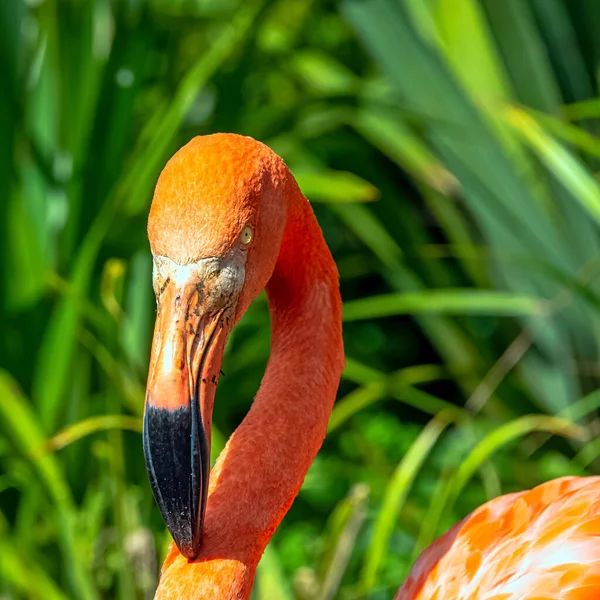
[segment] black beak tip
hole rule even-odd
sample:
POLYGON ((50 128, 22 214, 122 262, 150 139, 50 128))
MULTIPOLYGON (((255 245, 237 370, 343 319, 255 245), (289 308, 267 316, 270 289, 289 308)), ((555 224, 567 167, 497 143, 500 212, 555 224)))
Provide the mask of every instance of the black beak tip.
POLYGON ((196 560, 200 552, 201 540, 201 536, 192 539, 180 537, 175 535, 173 530, 167 525, 168 528, 171 533, 172 537, 180 552, 184 557, 190 561, 196 560))
POLYGON ((168 512, 163 509, 163 505, 159 503, 159 507, 166 525, 173 539, 181 554, 187 559, 191 561, 197 558, 200 552, 202 537, 202 532, 201 527, 196 528, 192 526, 188 516, 183 513, 174 513, 168 512))
POLYGON ((182 555, 189 560, 194 560, 199 555, 202 538, 202 530, 208 478, 208 453, 206 439, 196 402, 192 400, 189 407, 185 406, 172 410, 156 407, 147 402, 144 418, 143 443, 146 466, 154 496, 166 525, 182 555))
POLYGON ((179 549, 181 553, 188 561, 192 561, 196 559, 199 554, 199 550, 194 550, 193 548, 189 548, 178 546, 179 549))

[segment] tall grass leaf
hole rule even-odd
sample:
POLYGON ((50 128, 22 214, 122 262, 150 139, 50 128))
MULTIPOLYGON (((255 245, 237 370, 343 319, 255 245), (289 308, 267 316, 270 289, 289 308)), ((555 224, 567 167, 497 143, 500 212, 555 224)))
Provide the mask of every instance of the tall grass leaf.
POLYGON ((402 268, 400 262, 403 254, 401 248, 385 228, 367 207, 355 204, 351 205, 344 204, 342 205, 332 205, 330 208, 344 220, 345 224, 351 228, 356 234, 387 267, 402 268))
POLYGON ((323 162, 318 160, 313 161, 313 157, 309 153, 305 154, 300 148, 299 141, 310 141, 325 135, 337 133, 341 129, 346 126, 354 109, 338 104, 322 103, 309 105, 299 114, 292 132, 273 138, 273 147, 268 139, 264 142, 275 151, 275 147, 281 146, 281 156, 286 158, 286 162, 294 174, 296 170, 295 160, 300 158, 299 165, 310 165, 318 163, 323 168, 323 162))
POLYGON ((364 384, 383 379, 387 376, 382 372, 353 358, 346 356, 345 359, 345 367, 343 373, 343 377, 357 384, 364 384))
POLYGON ((501 3, 494 0, 481 0, 481 4, 488 16, 492 32, 503 59, 504 66, 512 82, 516 97, 524 104, 546 112, 556 114, 560 104, 559 89, 547 57, 547 52, 535 21, 531 4, 520 0, 505 0, 501 3))
MULTIPOLYGON (((330 210, 336 213, 355 234, 383 263, 382 274, 391 287, 398 291, 410 290, 421 291, 427 286, 402 263, 403 255, 401 248, 379 220, 364 206, 359 204, 330 205, 330 210)), ((426 315, 418 313, 415 318, 442 356, 450 371, 454 373, 463 386, 468 390, 477 383, 470 375, 475 371, 480 356, 464 333, 452 321, 430 313, 426 315)))
POLYGON ((492 243, 503 244, 508 249, 526 246, 528 250, 548 256, 565 270, 572 268, 570 254, 558 250, 557 234, 541 211, 539 204, 528 188, 512 157, 487 123, 488 119, 478 111, 472 100, 466 96, 434 48, 427 46, 410 25, 401 4, 385 0, 348 0, 342 4, 344 11, 372 54, 400 91, 408 104, 437 117, 446 117, 446 121, 429 119, 428 137, 437 149, 446 167, 460 180, 467 205, 480 222, 484 234, 491 237, 492 243), (530 224, 537 223, 534 230, 530 224))
POLYGON ((431 544, 437 535, 440 520, 448 493, 448 484, 451 478, 451 473, 450 469, 442 469, 432 490, 431 497, 436 500, 428 503, 430 504, 425 508, 418 535, 413 547, 409 563, 412 566, 425 548, 431 544))
POLYGON ((392 382, 389 393, 391 397, 430 416, 434 416, 443 411, 456 422, 462 421, 466 415, 466 411, 441 398, 412 386, 400 383, 392 382))
MULTIPOLYGON (((432 416, 444 411, 452 415, 455 420, 460 421, 463 416, 461 409, 442 399, 414 387, 415 384, 431 382, 442 377, 444 373, 435 365, 420 365, 399 370, 389 375, 370 369, 363 370, 357 369, 354 363, 350 362, 350 377, 345 373, 345 377, 363 385, 354 390, 336 402, 328 424, 328 434, 334 432, 356 414, 388 397, 395 399, 405 404, 432 416)), ((345 370, 348 371, 348 360, 345 370)))
POLYGON ((33 306, 40 298, 44 289, 44 273, 46 269, 46 260, 42 253, 42 249, 38 237, 34 234, 36 230, 28 213, 26 204, 23 199, 15 194, 6 198, 8 212, 7 219, 7 254, 5 258, 10 270, 10 277, 6 277, 6 294, 4 298, 5 304, 9 311, 21 310, 33 306))
POLYGON ((142 432, 142 420, 138 417, 132 417, 124 415, 100 415, 102 416, 90 417, 66 427, 50 438, 44 445, 42 452, 47 451, 53 452, 61 449, 85 437, 101 431, 105 431, 116 429, 127 430, 140 433, 142 432))
POLYGON ((346 497, 335 508, 328 521, 327 530, 325 537, 323 554, 319 564, 321 586, 316 600, 332 600, 336 595, 352 554, 356 546, 357 538, 362 525, 366 517, 366 512, 370 490, 367 485, 358 483, 353 486, 346 497))
MULTIPOLYGON (((564 372, 553 363, 549 363, 537 354, 530 352, 519 359, 520 376, 527 385, 535 404, 549 414, 556 415, 565 409, 581 396, 580 381, 569 372, 564 372)), ((555 355, 559 357, 560 348, 555 355)), ((543 321, 539 321, 538 325, 542 325, 543 321)))
MULTIPOLYGON (((546 432, 558 435, 582 438, 584 430, 565 419, 546 415, 525 415, 497 428, 480 441, 460 464, 455 472, 450 475, 450 467, 444 470, 438 482, 435 495, 436 501, 431 503, 421 528, 412 558, 416 559, 418 555, 433 539, 438 531, 443 514, 450 514, 455 503, 468 482, 478 470, 482 469, 493 454, 503 446, 511 442, 534 432, 546 432)), ((470 423, 466 426, 471 427, 470 423)))
POLYGON ((439 118, 444 118, 456 123, 468 122, 473 109, 462 100, 457 82, 450 77, 440 58, 416 35, 405 8, 402 4, 391 0, 346 0, 341 4, 343 13, 355 29, 367 47, 406 99, 410 108, 414 105, 420 112, 439 118))
POLYGON ((103 264, 100 286, 100 297, 103 305, 107 312, 111 315, 115 322, 119 322, 122 320, 123 312, 121 301, 123 286, 123 282, 126 270, 126 264, 124 260, 110 258, 103 264))
POLYGON ((308 199, 315 202, 336 203, 370 202, 376 200, 379 194, 376 187, 353 173, 333 170, 319 171, 295 170, 294 175, 301 189, 308 199))
MULTIPOLYGON (((425 43, 408 19, 402 4, 388 0, 347 0, 342 5, 345 14, 383 71, 396 86, 402 97, 402 105, 427 115, 427 136, 445 165, 461 183, 462 197, 489 245, 500 248, 509 253, 544 256, 564 272, 575 270, 572 247, 564 248, 554 227, 534 193, 529 189, 518 165, 488 123, 488 119, 465 94, 434 47, 425 43)), ((465 373, 474 372, 479 361, 477 353, 456 327, 447 320, 426 318, 418 312, 416 318, 452 370, 462 370, 461 384, 467 389, 476 384, 465 373)), ((555 291, 539 278, 527 278, 519 269, 505 265, 495 265, 498 278, 519 295, 551 297, 555 291)), ((406 270, 394 274, 394 289, 411 290, 420 287, 406 270)), ((550 339, 550 334, 565 336, 566 331, 548 329, 544 341, 544 349, 558 347, 550 339)))
MULTIPOLYGON (((115 560, 118 566, 114 569, 116 576, 117 600, 127 600, 134 595, 134 573, 128 566, 127 550, 125 546, 125 541, 133 531, 133 525, 128 514, 128 492, 126 488, 125 457, 125 450, 122 430, 118 428, 112 428, 107 430, 106 438, 108 443, 107 449, 108 467, 106 474, 110 480, 112 496, 111 500, 112 518, 117 539, 122 541, 115 546, 115 560)), ((118 401, 109 391, 106 404, 108 411, 116 411, 118 407, 118 401)))
POLYGON ((583 446, 573 459, 572 464, 582 469, 588 469, 592 463, 597 460, 600 455, 600 438, 592 440, 583 446))
MULTIPOLYGON (((489 261, 486 257, 486 250, 476 247, 474 237, 474 231, 468 219, 461 209, 460 205, 450 200, 435 190, 422 189, 422 194, 427 205, 437 220, 442 226, 447 237, 453 248, 458 251, 455 255, 460 262, 462 267, 476 285, 483 288, 490 287, 489 261)), ((431 249, 431 245, 423 249, 423 251, 431 249)))
POLYGON ((550 134, 560 138, 569 144, 579 148, 591 156, 600 157, 600 140, 595 136, 580 127, 564 121, 556 117, 537 111, 524 109, 539 123, 539 125, 550 134))
POLYGON ((474 0, 464 0, 458 4, 451 0, 438 0, 430 9, 438 26, 439 38, 443 43, 443 53, 470 93, 481 102, 493 104, 509 98, 509 84, 501 62, 496 52, 486 19, 480 3, 474 0))
MULTIPOLYGON (((39 565, 29 557, 24 557, 16 548, 12 547, 9 541, 0 537, 0 578, 2 582, 13 586, 25 597, 34 600, 67 600, 68 596, 61 591, 57 585, 39 565)), ((4 584, 0 583, 0 593, 4 584)))
POLYGON ((509 101, 512 95, 511 85, 497 50, 486 18, 480 2, 475 0, 465 0, 457 4, 450 0, 439 0, 432 8, 439 30, 440 52, 464 86, 473 103, 481 107, 481 114, 487 121, 508 155, 534 187, 539 179, 528 156, 522 149, 515 138, 498 113, 497 107, 509 101))
POLYGON ((342 63, 332 56, 321 51, 313 49, 307 49, 296 54, 292 57, 291 66, 305 85, 317 94, 332 95, 339 95, 352 94, 357 90, 360 83, 360 79, 342 63))
POLYGON ((256 600, 293 600, 293 596, 290 585, 286 579, 280 559, 274 546, 271 544, 267 546, 258 566, 256 576, 256 600))
POLYGON ((131 215, 139 214, 146 207, 159 172, 165 162, 177 131, 200 90, 215 72, 242 44, 244 39, 256 24, 256 18, 264 4, 264 0, 253 0, 243 4, 235 13, 231 21, 225 22, 221 32, 206 51, 200 54, 198 59, 189 69, 175 90, 172 98, 166 99, 142 132, 132 155, 136 158, 129 166, 127 174, 116 192, 117 197, 126 203, 126 212, 131 215))
POLYGON ((515 108, 507 110, 507 119, 521 134, 551 171, 571 193, 576 200, 586 209, 593 219, 600 223, 600 185, 575 157, 541 128, 528 114, 521 110, 515 108))
POLYGON ((56 293, 64 300, 68 298, 76 305, 82 316, 91 325, 101 331, 110 326, 111 322, 111 318, 88 297, 78 295, 77 289, 73 286, 73 282, 62 278, 59 274, 54 271, 46 272, 46 284, 49 290, 56 293))
POLYGON ((429 1, 417 0, 403 0, 408 14, 412 20, 421 37, 432 45, 441 45, 440 32, 435 20, 435 16, 434 3, 429 1))
POLYGON ((147 367, 146 362, 149 356, 150 342, 150 331, 148 327, 155 309, 155 301, 153 297, 151 282, 152 275, 152 264, 150 252, 138 251, 131 260, 127 288, 127 295, 125 305, 125 316, 123 324, 122 342, 123 348, 130 362, 139 372, 143 373, 147 367))
POLYGON ((557 435, 579 439, 585 439, 586 433, 584 429, 563 418, 544 415, 526 415, 500 426, 482 439, 463 461, 449 483, 449 499, 445 510, 449 510, 464 488, 467 483, 484 462, 502 447, 511 442, 534 432, 547 432, 557 435))
POLYGON ((13 380, 7 373, 0 371, 0 413, 5 432, 13 441, 15 448, 32 462, 40 480, 47 490, 53 502, 57 517, 60 533, 61 548, 72 594, 83 600, 94 600, 97 596, 91 581, 90 574, 85 567, 86 561, 81 555, 77 545, 75 528, 76 512, 68 485, 63 476, 59 464, 51 454, 42 454, 36 453, 43 445, 45 440, 37 420, 27 400, 22 396, 13 380))
POLYGON ((442 413, 429 422, 412 445, 398 466, 386 489, 382 505, 378 513, 371 542, 367 550, 361 576, 363 592, 367 593, 375 587, 377 582, 377 577, 387 550, 389 540, 412 484, 428 455, 449 422, 442 413))
POLYGON ((569 13, 567 6, 562 0, 533 0, 532 5, 539 28, 545 40, 550 59, 549 63, 553 65, 557 76, 562 85, 564 95, 569 98, 576 99, 584 99, 593 96, 595 92, 595 88, 589 78, 583 55, 569 13))
POLYGON ((369 406, 383 399, 386 395, 386 386, 384 382, 372 382, 353 391, 337 402, 329 420, 327 431, 329 435, 354 415, 369 406))
MULTIPOLYGON (((558 411, 556 415, 557 417, 566 419, 571 422, 575 423, 583 420, 587 417, 592 418, 591 414, 600 409, 600 390, 596 390, 571 403, 558 411)), ((593 454, 595 452, 594 448, 600 447, 596 445, 596 440, 594 440, 583 446, 574 459, 575 464, 581 465, 583 461, 586 466, 595 459, 597 455, 593 454), (585 457, 589 458, 587 463, 585 457)), ((539 439, 536 443, 536 448, 540 448, 552 435, 548 435, 539 439)))
POLYGON ((445 169, 427 147, 399 118, 397 114, 392 114, 387 110, 373 106, 369 109, 360 110, 351 118, 350 123, 364 138, 413 176, 446 195, 457 193, 460 187, 459 183, 453 175, 445 169))
POLYGON ((593 98, 570 104, 563 105, 561 112, 566 119, 575 121, 590 120, 600 118, 600 98, 593 98))
POLYGON ((422 292, 409 292, 402 294, 389 294, 348 301, 343 305, 343 320, 352 321, 385 317, 406 314, 413 314, 429 312, 460 315, 471 314, 480 314, 506 316, 528 315, 543 316, 547 311, 542 299, 491 290, 477 290, 455 289, 457 290, 429 290, 422 292))
POLYGON ((564 418, 572 422, 576 422, 596 411, 600 408, 600 390, 595 390, 566 407, 556 416, 564 418))
POLYGON ((32 396, 40 412, 41 422, 47 432, 55 428, 63 403, 68 382, 72 359, 77 345, 77 337, 81 316, 80 298, 85 298, 90 284, 98 251, 114 215, 114 203, 106 203, 80 247, 69 281, 69 286, 74 295, 63 298, 55 309, 44 333, 33 376, 32 396))
MULTIPOLYGON (((0 236, 4 241, 10 237, 9 215, 10 206, 16 199, 14 193, 15 144, 19 132, 21 105, 17 100, 22 95, 22 83, 19 79, 19 65, 21 61, 23 37, 21 31, 23 19, 27 9, 21 2, 2 2, 0 6, 0 27, 2 27, 2 42, 0 53, 2 57, 3 81, 3 90, 0 96, 0 129, 2 133, 0 147, 0 211, 0 236)), ((13 274, 11 263, 10 250, 5 250, 0 265, 0 327, 6 332, 7 307, 9 291, 13 274)), ((6 333, 0 343, 0 351, 9 350, 6 333)))
POLYGON ((406 367, 395 372, 390 375, 391 384, 405 384, 414 385, 448 378, 448 374, 444 368, 436 364, 423 364, 406 367))

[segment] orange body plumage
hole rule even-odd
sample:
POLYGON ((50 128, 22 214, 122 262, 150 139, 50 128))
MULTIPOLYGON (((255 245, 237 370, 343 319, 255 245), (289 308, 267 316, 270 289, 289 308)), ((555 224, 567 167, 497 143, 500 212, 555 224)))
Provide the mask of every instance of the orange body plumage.
MULTIPOLYGON (((246 600, 250 595, 256 567, 268 541, 294 499, 324 437, 343 366, 341 309, 336 268, 310 207, 282 160, 263 144, 242 136, 220 134, 194 139, 171 159, 158 180, 147 229, 155 261, 154 279, 158 309, 146 404, 144 449, 154 494, 179 548, 174 543, 164 563, 157 599, 246 600), (207 461, 213 400, 225 338, 257 293, 266 287, 272 322, 272 352, 260 389, 246 418, 227 443, 208 481, 207 461)), ((423 553, 397 595, 396 600, 600 600, 600 478, 567 478, 491 501, 462 520, 423 553)))
POLYGON ((396 596, 396 600, 592 600, 600 597, 600 477, 567 477, 548 482, 528 491, 506 495, 492 500, 479 508, 453 527, 423 552, 396 596))

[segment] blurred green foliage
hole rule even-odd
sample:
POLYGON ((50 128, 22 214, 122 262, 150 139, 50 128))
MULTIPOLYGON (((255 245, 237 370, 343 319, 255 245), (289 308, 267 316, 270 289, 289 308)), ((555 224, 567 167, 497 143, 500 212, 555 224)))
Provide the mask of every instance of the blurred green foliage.
MULTIPOLYGON (((284 157, 312 202, 339 267, 345 307, 347 364, 328 437, 296 501, 260 564, 255 599, 389 599, 424 546, 485 499, 563 475, 599 472, 596 414, 600 293, 600 189, 598 178, 600 98, 598 94, 600 5, 586 0, 345 0, 319 3, 305 0, 11 0, 0 2, 0 287, 0 598, 151 598, 168 539, 144 472, 139 431, 154 306, 145 222, 154 183, 168 157, 194 135, 228 130, 261 139, 284 157)), ((268 311, 260 297, 231 337, 215 407, 216 448, 244 416, 259 383, 269 351, 268 311)))

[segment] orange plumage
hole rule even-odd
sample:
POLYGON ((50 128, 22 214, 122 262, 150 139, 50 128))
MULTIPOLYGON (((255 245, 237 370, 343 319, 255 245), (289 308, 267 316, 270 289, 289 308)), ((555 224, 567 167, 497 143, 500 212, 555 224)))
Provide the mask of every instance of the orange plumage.
POLYGON ((480 507, 452 528, 422 553, 396 596, 396 600, 470 599, 485 600, 522 600, 593 599, 600 598, 600 477, 581 478, 566 477, 545 483, 531 490, 499 497, 480 507))
MULTIPOLYGON (((250 595, 256 567, 265 547, 295 497, 323 439, 342 370, 341 306, 336 268, 311 209, 282 160, 264 145, 245 137, 221 134, 194 139, 170 160, 158 182, 150 214, 148 232, 154 257, 158 312, 148 384, 143 448, 154 492, 169 527, 184 554, 174 543, 164 564, 157 599, 246 600, 250 595), (229 440, 208 480, 207 458, 214 391, 226 336, 261 288, 266 288, 272 320, 272 352, 260 389, 246 418, 229 440)), ((600 478, 563 478, 527 491, 494 499, 458 523, 422 554, 395 599, 399 600, 600 600, 600 478)))

